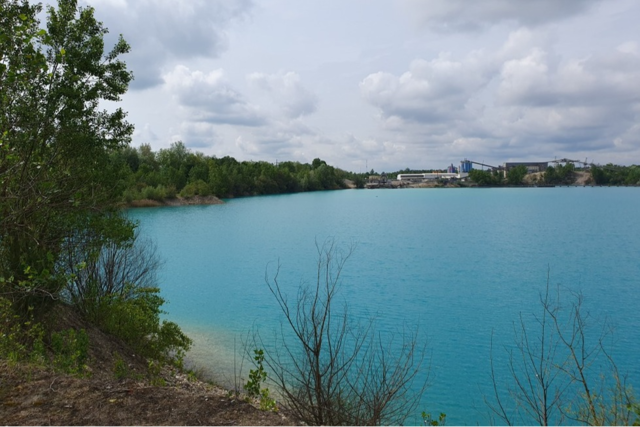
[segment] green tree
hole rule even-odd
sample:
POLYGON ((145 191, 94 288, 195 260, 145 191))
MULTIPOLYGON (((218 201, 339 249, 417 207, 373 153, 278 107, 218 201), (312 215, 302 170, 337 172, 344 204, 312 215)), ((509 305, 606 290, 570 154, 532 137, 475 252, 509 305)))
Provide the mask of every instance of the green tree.
POLYGON ((605 172, 599 167, 595 165, 592 165, 590 169, 591 176, 593 180, 593 182, 597 185, 602 185, 606 183, 607 181, 605 174, 605 172))
POLYGON ((110 154, 126 146, 134 129, 125 119, 125 114, 120 108, 110 112, 100 109, 101 100, 118 101, 126 91, 132 75, 118 57, 129 51, 129 46, 121 36, 111 51, 104 51, 104 36, 108 31, 95 18, 93 8, 78 8, 76 0, 60 0, 57 8, 48 7, 47 29, 41 29, 37 18, 42 6, 17 0, 0 0, 0 146, 0 292, 12 300, 16 308, 25 308, 53 300, 63 284, 63 277, 56 273, 56 261, 66 238, 82 227, 90 227, 96 239, 128 239, 133 229, 124 218, 108 212, 123 190, 116 185, 120 171, 111 161, 110 154))
POLYGON ((502 177, 499 171, 493 171, 495 172, 472 169, 469 174, 469 178, 480 186, 487 186, 502 185, 502 177))
POLYGON ((551 166, 548 166, 545 172, 544 177, 544 182, 548 184, 552 184, 557 183, 559 179, 555 168, 551 166))
POLYGON ((507 182, 511 185, 521 185, 525 176, 527 175, 527 169, 523 164, 518 166, 511 169, 507 172, 507 182))

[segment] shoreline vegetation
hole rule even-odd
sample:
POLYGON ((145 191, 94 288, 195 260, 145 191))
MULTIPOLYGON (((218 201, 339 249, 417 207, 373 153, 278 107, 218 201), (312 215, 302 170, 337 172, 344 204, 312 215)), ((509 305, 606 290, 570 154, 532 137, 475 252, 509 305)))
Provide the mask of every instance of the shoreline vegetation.
POLYGON ((162 207, 175 206, 207 205, 213 205, 224 204, 224 201, 214 196, 194 196, 190 198, 177 197, 170 199, 157 200, 147 199, 142 199, 134 200, 127 204, 126 205, 127 208, 162 207))
MULTIPOLYGON (((570 178, 560 183, 544 183, 545 172, 526 175, 520 184, 512 184, 506 183, 481 185, 473 181, 462 182, 458 181, 452 182, 442 181, 420 182, 404 182, 390 179, 388 187, 381 186, 376 188, 392 188, 396 189, 411 188, 524 188, 582 187, 607 187, 622 186, 633 187, 640 186, 640 183, 632 184, 619 184, 596 184, 590 171, 579 170, 574 172, 570 178)), ((225 204, 225 201, 213 195, 195 195, 188 197, 177 195, 171 198, 167 197, 160 199, 152 199, 146 198, 134 199, 123 204, 125 208, 132 208, 165 207, 180 206, 225 204)), ((360 188, 352 180, 344 179, 344 185, 338 189, 355 189, 360 188)))
POLYGON ((586 169, 576 168, 573 163, 559 164, 547 167, 545 171, 529 173, 523 165, 509 170, 506 174, 501 170, 472 170, 467 180, 450 180, 442 179, 424 182, 399 181, 394 178, 399 174, 444 172, 440 170, 415 170, 407 169, 386 173, 378 173, 374 170, 362 173, 349 172, 330 165, 318 157, 310 163, 287 161, 272 163, 264 161, 240 161, 228 156, 219 158, 190 150, 180 140, 167 148, 154 152, 148 143, 135 148, 128 146, 112 154, 112 160, 118 169, 119 177, 118 186, 122 202, 127 207, 178 206, 223 203, 221 200, 242 197, 357 188, 421 188, 518 187, 591 186, 640 186, 640 166, 594 165, 586 169))

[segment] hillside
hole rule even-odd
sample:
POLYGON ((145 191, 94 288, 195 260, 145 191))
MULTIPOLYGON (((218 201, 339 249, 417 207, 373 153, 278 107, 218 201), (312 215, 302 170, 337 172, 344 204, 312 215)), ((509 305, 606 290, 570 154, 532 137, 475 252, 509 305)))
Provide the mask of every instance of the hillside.
POLYGON ((136 356, 122 343, 83 321, 69 309, 57 309, 55 315, 55 329, 77 328, 86 330, 90 338, 88 374, 83 377, 64 374, 43 366, 12 364, 6 361, 0 361, 0 419, 4 425, 297 425, 280 413, 264 412, 243 400, 233 398, 227 390, 197 380, 193 376, 168 367, 152 370, 146 360, 136 356))

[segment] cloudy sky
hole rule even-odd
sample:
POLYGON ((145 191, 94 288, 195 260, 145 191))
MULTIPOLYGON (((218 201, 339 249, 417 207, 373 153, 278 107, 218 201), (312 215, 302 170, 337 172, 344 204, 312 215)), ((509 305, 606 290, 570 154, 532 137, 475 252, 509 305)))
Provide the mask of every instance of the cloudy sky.
POLYGON ((180 139, 193 150, 220 157, 229 155, 241 160, 311 162, 316 156, 340 168, 357 172, 374 168, 377 172, 411 168, 443 168, 464 158, 491 164, 522 160, 548 160, 565 157, 599 163, 640 164, 640 2, 634 0, 219 0, 83 0, 95 8, 97 17, 116 35, 122 33, 133 51, 124 58, 136 77, 122 104, 136 128, 133 144, 149 143, 156 151, 180 139))

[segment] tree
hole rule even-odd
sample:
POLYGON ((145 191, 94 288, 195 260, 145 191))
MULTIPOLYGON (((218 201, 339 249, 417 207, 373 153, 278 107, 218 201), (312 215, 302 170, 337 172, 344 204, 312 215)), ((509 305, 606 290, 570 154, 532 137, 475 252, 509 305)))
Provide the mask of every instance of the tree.
POLYGON ((95 19, 92 8, 78 8, 75 0, 60 0, 57 8, 49 7, 47 27, 41 30, 37 17, 41 9, 41 5, 29 5, 27 1, 0 0, 0 182, 0 293, 12 299, 16 308, 38 305, 55 299, 65 280, 55 270, 56 261, 67 238, 79 227, 93 227, 98 238, 128 239, 133 229, 123 217, 110 214, 109 210, 123 190, 116 185, 119 171, 110 160, 110 153, 128 145, 133 128, 125 119, 125 114, 120 108, 110 112, 100 109, 100 100, 117 101, 126 91, 132 75, 118 58, 130 49, 121 36, 110 52, 104 52, 104 36, 108 31, 95 19))
POLYGON ((345 303, 341 309, 337 308, 341 273, 352 252, 341 253, 332 241, 316 247, 318 252, 317 276, 314 285, 300 287, 295 303, 290 303, 278 281, 279 266, 273 278, 265 277, 266 283, 284 314, 284 324, 288 326, 293 338, 282 328, 275 347, 265 346, 258 334, 256 345, 265 348, 265 362, 270 369, 284 405, 298 419, 310 425, 375 425, 386 424, 401 425, 406 418, 415 412, 416 406, 426 386, 429 372, 422 372, 425 347, 418 344, 416 333, 398 334, 400 342, 388 341, 376 330, 373 321, 364 325, 354 322, 345 303), (412 387, 422 373, 426 375, 415 391, 412 387))
POLYGON ((527 168, 523 164, 518 166, 511 169, 507 172, 507 182, 511 185, 521 185, 525 176, 527 175, 527 168))
POLYGON ((600 328, 592 328, 590 315, 583 309, 583 295, 570 292, 570 302, 566 306, 561 303, 561 288, 551 289, 548 280, 545 290, 540 296, 541 313, 533 318, 537 332, 526 322, 522 313, 514 328, 516 348, 509 351, 508 368, 512 381, 507 388, 508 398, 500 393, 491 354, 491 377, 494 390, 494 402, 487 402, 493 413, 508 425, 521 424, 558 425, 566 421, 588 425, 629 425, 637 420, 634 410, 637 404, 607 349, 605 340, 611 331, 606 323, 600 328), (509 401, 516 413, 509 413, 505 408, 509 401))
POLYGON ((469 178, 480 186, 502 185, 502 177, 499 171, 493 171, 495 172, 474 169, 469 172, 469 178))

